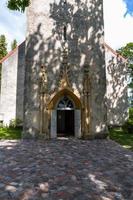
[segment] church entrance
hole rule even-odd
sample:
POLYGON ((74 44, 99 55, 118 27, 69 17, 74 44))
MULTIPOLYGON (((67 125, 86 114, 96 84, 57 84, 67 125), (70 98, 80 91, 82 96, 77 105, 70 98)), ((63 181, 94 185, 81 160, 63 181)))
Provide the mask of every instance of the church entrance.
POLYGON ((50 117, 50 138, 56 138, 61 136, 66 137, 73 136, 77 138, 80 138, 81 136, 81 110, 82 106, 80 101, 76 95, 69 90, 67 89, 63 89, 54 96, 51 100, 49 104, 49 110, 51 110, 50 117))
POLYGON ((57 132, 58 136, 69 136, 73 135, 74 137, 74 110, 58 110, 57 113, 57 132))
POLYGON ((74 106, 72 101, 66 96, 64 96, 59 102, 57 106, 57 136, 64 136, 68 137, 70 136, 74 136, 74 106))

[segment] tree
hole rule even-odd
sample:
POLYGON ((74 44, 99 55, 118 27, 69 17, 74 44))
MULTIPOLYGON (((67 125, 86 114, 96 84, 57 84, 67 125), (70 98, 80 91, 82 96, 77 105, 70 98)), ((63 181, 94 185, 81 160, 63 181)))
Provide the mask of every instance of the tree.
MULTIPOLYGON (((5 35, 0 35, 0 60, 5 56, 6 56, 8 52, 7 51, 7 46, 6 39, 5 35)), ((0 62, 0 64, 0 84, 1 82, 1 68, 2 66, 0 62)))
POLYGON ((120 48, 120 50, 119 48, 117 52, 123 56, 128 59, 128 64, 129 62, 128 66, 129 70, 128 69, 129 73, 130 79, 129 87, 131 91, 131 105, 133 105, 133 42, 131 42, 126 45, 126 46, 120 48))
POLYGON ((7 7, 11 10, 15 10, 19 11, 24 12, 26 7, 28 7, 30 3, 30 0, 8 0, 7 3, 7 7))
POLYGON ((15 38, 11 44, 11 50, 14 50, 17 46, 17 40, 15 38))
POLYGON ((5 35, 0 35, 0 61, 7 53, 7 46, 6 39, 5 35))

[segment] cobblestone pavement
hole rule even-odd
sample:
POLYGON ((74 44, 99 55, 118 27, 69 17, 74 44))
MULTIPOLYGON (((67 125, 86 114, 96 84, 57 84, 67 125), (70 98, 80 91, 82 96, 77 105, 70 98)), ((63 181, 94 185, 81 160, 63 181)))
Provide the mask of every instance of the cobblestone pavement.
POLYGON ((97 140, 89 141, 72 139, 44 141, 0 141, 0 200, 44 200, 42 199, 51 200, 133 200, 133 153, 121 147, 121 146, 110 140, 97 140))

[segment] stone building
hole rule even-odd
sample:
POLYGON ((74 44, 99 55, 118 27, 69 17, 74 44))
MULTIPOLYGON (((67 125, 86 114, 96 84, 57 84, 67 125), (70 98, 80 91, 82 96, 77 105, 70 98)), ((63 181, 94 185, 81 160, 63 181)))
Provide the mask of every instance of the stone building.
POLYGON ((17 48, 2 60, 2 77, 0 107, 0 116, 4 124, 9 124, 10 119, 20 118, 23 122, 23 138, 55 138, 58 136, 73 136, 79 138, 101 138, 106 137, 108 130, 108 125, 119 125, 123 124, 127 117, 127 75, 126 60, 111 49, 108 45, 104 43, 103 0, 97 0, 80 1, 74 0, 46 0, 32 0, 27 12, 27 28, 26 41, 17 48))

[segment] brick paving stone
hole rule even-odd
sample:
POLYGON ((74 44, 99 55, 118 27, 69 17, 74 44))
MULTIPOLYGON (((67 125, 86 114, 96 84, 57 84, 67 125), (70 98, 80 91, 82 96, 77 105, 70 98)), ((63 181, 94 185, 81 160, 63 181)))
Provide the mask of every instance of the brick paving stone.
POLYGON ((53 140, 45 141, 23 140, 14 141, 6 140, 0 141, 0 200, 53 200, 133 200, 133 152, 125 149, 116 143, 110 140, 95 140, 91 141, 83 140, 78 140, 70 137, 68 140, 53 140))

